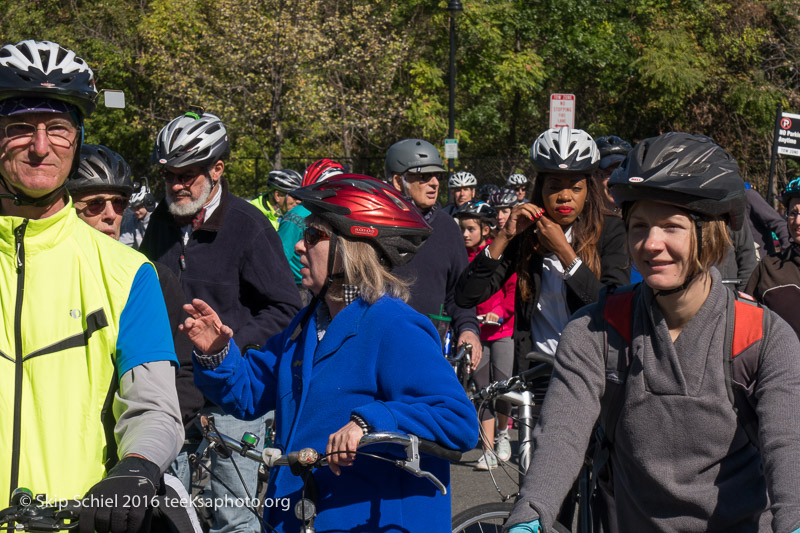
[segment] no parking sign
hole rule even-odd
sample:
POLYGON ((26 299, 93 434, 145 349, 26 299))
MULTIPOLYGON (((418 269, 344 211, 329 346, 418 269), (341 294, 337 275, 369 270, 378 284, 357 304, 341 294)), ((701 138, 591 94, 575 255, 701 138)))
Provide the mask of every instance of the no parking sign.
POLYGON ((800 115, 788 113, 781 113, 777 131, 778 134, 776 140, 778 154, 787 155, 795 157, 800 157, 800 115))

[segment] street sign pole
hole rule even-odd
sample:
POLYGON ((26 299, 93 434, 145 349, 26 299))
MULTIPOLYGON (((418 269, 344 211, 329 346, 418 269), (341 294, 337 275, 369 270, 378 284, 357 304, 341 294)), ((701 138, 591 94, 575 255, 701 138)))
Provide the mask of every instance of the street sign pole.
POLYGON ((770 206, 774 207, 773 202, 774 197, 773 192, 774 188, 775 166, 777 162, 778 148, 778 141, 780 130, 780 124, 782 116, 782 105, 778 104, 776 107, 776 115, 770 165, 768 187, 766 200, 770 206))

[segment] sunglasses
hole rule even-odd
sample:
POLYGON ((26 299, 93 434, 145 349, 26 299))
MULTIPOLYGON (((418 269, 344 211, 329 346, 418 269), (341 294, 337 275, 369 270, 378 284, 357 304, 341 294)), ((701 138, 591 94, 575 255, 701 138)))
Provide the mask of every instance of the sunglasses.
POLYGON ((313 227, 306 226, 303 232, 303 239, 306 244, 311 246, 315 245, 322 240, 330 240, 330 235, 326 232, 320 229, 313 227))
POLYGON ((185 186, 192 185, 197 178, 206 174, 208 170, 198 171, 195 169, 190 169, 183 173, 174 173, 163 167, 160 171, 161 178, 169 185, 176 183, 185 186))
POLYGON ((86 201, 76 202, 76 204, 81 203, 85 204, 85 207, 81 208, 82 211, 90 216, 97 216, 104 212, 107 202, 111 203, 115 213, 118 215, 122 215, 129 203, 129 199, 124 197, 116 196, 111 198, 96 198, 86 201))

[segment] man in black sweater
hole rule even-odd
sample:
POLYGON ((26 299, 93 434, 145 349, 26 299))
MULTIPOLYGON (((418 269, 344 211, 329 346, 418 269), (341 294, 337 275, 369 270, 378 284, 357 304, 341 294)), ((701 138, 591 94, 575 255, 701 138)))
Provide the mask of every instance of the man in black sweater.
POLYGON ((443 308, 452 319, 451 326, 457 338, 457 344, 468 343, 473 346, 472 365, 476 368, 482 353, 478 324, 474 308, 464 309, 455 305, 454 299, 455 285, 461 273, 469 263, 460 230, 454 220, 440 209, 437 200, 440 179, 445 171, 438 149, 426 141, 418 139, 406 139, 393 144, 387 152, 385 163, 385 174, 388 181, 415 204, 434 231, 410 262, 394 270, 402 278, 411 281, 409 305, 419 312, 432 318, 440 315, 443 308))
MULTIPOLYGON (((162 262, 177 275, 188 299, 200 298, 216 310, 223 322, 235 329, 234 340, 241 349, 262 346, 268 338, 284 329, 300 308, 301 303, 279 237, 267 218, 255 207, 229 192, 223 173, 229 149, 228 137, 223 123, 213 114, 187 113, 166 125, 159 134, 153 152, 153 162, 162 165, 161 173, 166 185, 166 198, 153 213, 139 250, 152 260, 162 262)), ((246 508, 229 505, 214 509, 212 531, 259 531, 261 525, 246 508)), ((213 414, 218 431, 239 438, 245 431, 260 435, 265 434, 264 417, 251 421, 239 421, 207 402, 203 414, 213 414)), ((245 495, 242 485, 229 460, 218 460, 212 454, 212 469, 222 482, 212 476, 207 496, 222 498, 227 492, 222 483, 238 489, 237 496, 245 495)), ((176 476, 188 483, 188 465, 182 459, 189 450, 186 446, 173 467, 176 476)), ((249 468, 243 471, 250 495, 256 493, 257 469, 249 468)))

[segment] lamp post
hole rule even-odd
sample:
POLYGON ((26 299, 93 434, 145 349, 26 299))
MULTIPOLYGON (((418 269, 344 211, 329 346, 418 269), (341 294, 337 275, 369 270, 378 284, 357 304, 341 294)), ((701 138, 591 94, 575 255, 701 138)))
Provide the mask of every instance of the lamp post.
MULTIPOLYGON (((456 42, 455 19, 457 14, 463 10, 460 0, 449 0, 448 6, 448 10, 450 14, 450 22, 449 37, 450 41, 449 64, 449 114, 448 139, 454 139, 455 113, 455 60, 456 42)), ((451 176, 454 171, 454 159, 450 158, 448 161, 448 171, 451 176)))

